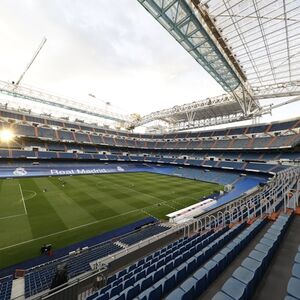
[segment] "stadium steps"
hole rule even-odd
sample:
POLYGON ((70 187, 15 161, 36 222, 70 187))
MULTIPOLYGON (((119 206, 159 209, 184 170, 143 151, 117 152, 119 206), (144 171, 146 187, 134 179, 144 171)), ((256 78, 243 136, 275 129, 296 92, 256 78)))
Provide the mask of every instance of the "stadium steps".
POLYGON ((300 236, 299 232, 300 224, 300 216, 295 216, 291 222, 288 230, 285 236, 281 242, 277 251, 268 269, 263 278, 260 282, 252 299, 260 300, 271 299, 283 299, 286 295, 287 285, 292 273, 292 270, 296 253, 297 253, 300 242, 300 236))
POLYGON ((239 232, 238 235, 232 237, 228 244, 224 245, 220 250, 214 253, 214 256, 199 269, 188 277, 184 282, 165 298, 169 300, 178 299, 197 299, 207 288, 211 284, 213 284, 218 277, 221 272, 229 266, 235 258, 260 231, 267 222, 264 220, 258 219, 248 227, 246 229, 239 232))
POLYGON ((11 299, 16 299, 20 300, 25 299, 24 294, 25 286, 25 282, 24 277, 23 277, 13 280, 12 287, 11 295, 11 299))
MULTIPOLYGON (((270 263, 274 263, 273 259, 284 236, 293 218, 293 215, 288 215, 284 214, 279 216, 278 218, 271 226, 249 254, 247 258, 243 260, 241 264, 232 274, 212 299, 214 300, 235 299, 241 299, 245 300, 253 298, 254 299, 259 299, 255 296, 252 295, 257 292, 257 286, 266 279, 266 272, 270 263)), ((265 299, 284 299, 277 296, 277 293, 273 298, 268 293, 265 299)), ((277 274, 280 283, 281 285, 281 274, 277 274)))
POLYGON ((226 281, 231 275, 234 271, 242 262, 248 255, 258 242, 263 236, 271 226, 271 223, 267 223, 250 242, 237 256, 227 267, 216 279, 198 299, 205 300, 211 300, 214 295, 215 295, 216 291, 220 290, 223 285, 226 281))

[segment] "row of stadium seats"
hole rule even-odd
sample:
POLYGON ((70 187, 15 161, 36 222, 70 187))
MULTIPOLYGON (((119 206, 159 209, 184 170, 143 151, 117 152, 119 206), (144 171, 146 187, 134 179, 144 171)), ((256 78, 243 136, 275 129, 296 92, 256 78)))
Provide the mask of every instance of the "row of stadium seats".
POLYGON ((218 276, 234 259, 251 241, 256 235, 263 227, 266 223, 266 220, 258 219, 251 225, 241 233, 213 257, 212 257, 208 263, 201 268, 192 274, 176 289, 165 299, 169 300, 174 299, 194 299, 200 296, 208 287, 218 276), (209 264, 211 267, 210 272, 207 272, 205 266, 209 264))
POLYGON ((287 295, 285 299, 287 300, 300 299, 300 245, 299 245, 297 254, 296 255, 294 260, 294 264, 292 270, 292 276, 289 281, 287 289, 287 295))
POLYGON ((262 279, 267 268, 286 231, 289 224, 292 218, 292 215, 281 215, 267 231, 255 247, 243 261, 239 267, 234 272, 230 278, 226 281, 221 289, 213 298, 213 300, 239 299, 243 300, 250 299, 254 292, 257 285, 262 279))
MULTIPOLYGON (((271 124, 249 126, 233 128, 222 130, 218 130, 198 132, 183 132, 157 135, 149 134, 142 134, 130 133, 122 131, 117 131, 109 129, 92 126, 85 124, 73 123, 46 118, 15 112, 9 111, 2 109, 0 112, 0 117, 7 119, 42 125, 47 126, 52 126, 76 130, 81 130, 91 132, 95 132, 103 134, 112 135, 123 137, 142 138, 162 138, 166 139, 185 138, 205 137, 224 136, 228 136, 246 134, 250 135, 256 133, 263 133, 284 131, 294 129, 300 127, 300 123, 299 120, 283 121, 271 124)), ((53 134, 45 129, 42 134, 48 137, 53 134)))
MULTIPOLYGON (((96 260, 117 252, 123 248, 117 244, 116 240, 113 242, 109 242, 98 245, 91 248, 86 251, 74 256, 64 257, 35 268, 27 272, 25 276, 25 297, 27 298, 38 293, 50 288, 51 283, 57 268, 57 266, 63 262, 68 264, 68 274, 69 278, 72 278, 90 270, 90 263, 96 260)), ((132 245, 157 234, 165 231, 170 228, 167 226, 163 226, 159 224, 156 224, 129 234, 125 237, 118 240, 127 245, 132 245)))
MULTIPOLYGON (((131 140, 127 138, 111 137, 103 135, 89 134, 81 132, 76 132, 64 130, 56 130, 48 128, 28 126, 30 125, 16 124, 11 128, 16 136, 44 139, 55 141, 64 141, 80 143, 85 143, 118 147, 149 149, 246 149, 259 149, 264 148, 268 149, 286 146, 292 146, 300 141, 300 135, 292 131, 287 135, 280 135, 272 137, 268 135, 264 137, 249 137, 245 136, 241 138, 228 139, 230 138, 223 139, 201 140, 195 141, 179 140, 175 141, 165 140, 145 140, 141 139, 131 140)), ((1 126, 5 128, 4 124, 1 126)))
POLYGON ((107 279, 107 285, 97 292, 86 299, 88 300, 97 299, 97 300, 120 299, 125 300, 129 299, 150 300, 166 298, 167 299, 194 299, 199 296, 226 266, 231 262, 241 249, 245 247, 264 225, 265 221, 259 219, 246 229, 246 224, 242 223, 230 229, 226 227, 214 233, 209 232, 199 236, 197 234, 187 239, 177 241, 147 256, 136 263, 122 270, 107 279))
MULTIPOLYGON (((240 162, 234 162, 209 160, 183 159, 170 158, 148 157, 139 156, 133 155, 129 156, 125 156, 110 154, 105 155, 103 154, 79 153, 60 152, 42 151, 13 150, 8 150, 0 149, 0 158, 24 158, 49 159, 67 159, 90 160, 115 161, 149 162, 158 163, 165 163, 179 165, 187 165, 208 168, 221 168, 242 171, 257 171, 265 173, 278 171, 287 168, 284 166, 264 163, 240 162)), ((206 179, 210 181, 216 182, 216 180, 210 180, 210 174, 205 174, 205 177, 199 179, 206 179)), ((191 178, 191 172, 189 172, 189 178, 191 178)), ((198 176, 194 177, 198 178, 198 176)))
POLYGON ((11 298, 11 294, 13 278, 12 276, 8 276, 4 278, 0 278, 0 300, 10 300, 11 298))
MULTIPOLYGON (((66 143, 62 143, 50 141, 21 139, 9 143, 9 148, 18 150, 25 149, 39 148, 40 150, 44 149, 50 151, 56 151, 60 152, 71 151, 75 151, 94 154, 105 152, 120 154, 127 152, 126 148, 118 148, 112 147, 108 148, 105 146, 98 146, 86 144, 66 143)), ((261 152, 262 151, 257 152, 231 151, 220 151, 216 150, 204 151, 195 151, 188 152, 189 156, 201 159, 212 157, 220 159, 241 160, 246 160, 263 161, 285 159, 294 160, 300 157, 300 152, 289 152, 277 151, 272 153, 267 151, 261 152)), ((137 149, 134 149, 134 154, 154 156, 161 156, 178 157, 187 155, 186 151, 180 150, 165 150, 137 149)), ((8 145, 0 142, 0 148, 7 148, 8 145)))

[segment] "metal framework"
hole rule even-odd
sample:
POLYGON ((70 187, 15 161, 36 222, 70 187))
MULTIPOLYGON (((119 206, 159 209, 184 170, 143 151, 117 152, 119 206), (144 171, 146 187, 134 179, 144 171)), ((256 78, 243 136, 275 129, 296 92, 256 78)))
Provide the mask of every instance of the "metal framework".
POLYGON ((68 99, 51 95, 41 91, 0 81, 0 92, 13 97, 40 103, 46 105, 50 108, 59 108, 74 114, 83 114, 87 117, 115 122, 119 125, 124 125, 131 129, 157 120, 166 122, 169 130, 184 130, 246 120, 255 120, 264 114, 268 114, 275 108, 300 100, 300 1, 295 0, 137 0, 174 38, 225 90, 227 94, 151 113, 142 117, 136 118, 81 103, 68 99), (282 103, 264 106, 264 99, 280 99, 282 103))
POLYGON ((6 82, 0 80, 0 93, 17 98, 19 98, 46 105, 53 107, 56 107, 89 116, 93 116, 102 119, 119 122, 125 122, 129 120, 129 116, 123 115, 113 112, 95 107, 96 106, 76 102, 76 101, 51 94, 39 90, 26 87, 6 82))
POLYGON ((287 99, 282 104, 266 107, 261 106, 262 100, 280 98, 300 95, 300 44, 298 38, 300 34, 300 2, 293 0, 180 0, 138 0, 146 9, 193 57, 224 89, 229 94, 216 97, 224 107, 211 105, 210 110, 207 104, 208 99, 152 113, 145 116, 134 125, 139 126, 155 120, 163 120, 168 122, 170 130, 181 130, 257 118, 263 114, 270 113, 272 108, 300 100, 299 98, 287 99), (232 107, 228 104, 234 101, 240 106, 232 107), (234 108, 229 114, 228 109, 234 108))

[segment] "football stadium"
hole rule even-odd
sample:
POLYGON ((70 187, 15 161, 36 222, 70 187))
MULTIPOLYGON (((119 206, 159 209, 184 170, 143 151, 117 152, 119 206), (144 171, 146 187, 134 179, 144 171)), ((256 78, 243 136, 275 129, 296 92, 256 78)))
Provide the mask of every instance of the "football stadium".
MULTIPOLYGON (((100 41, 104 32, 111 32, 122 46, 116 51, 127 61, 122 63, 105 51, 101 58, 110 69, 106 74, 112 78, 122 76, 123 69, 139 63, 137 77, 132 74, 136 87, 147 100, 143 105, 152 109, 146 113, 130 112, 106 100, 101 100, 89 92, 90 102, 42 90, 49 80, 68 96, 69 86, 83 88, 71 78, 49 77, 37 65, 43 62, 48 46, 48 61, 52 50, 60 64, 60 71, 82 75, 85 53, 77 67, 62 63, 59 53, 65 51, 60 43, 51 43, 50 33, 46 34, 18 80, 0 80, 0 300, 21 299, 74 300, 165 300, 194 299, 233 300, 260 299, 289 300, 300 299, 300 205, 300 2, 296 0, 129 0, 121 1, 97 1, 103 9, 101 18, 110 17, 110 10, 119 10, 119 15, 112 23, 104 22, 98 36, 100 41), (166 80, 157 77, 158 86, 151 86, 150 79, 140 90, 138 77, 151 67, 144 55, 160 56, 159 64, 171 70, 166 80), (202 79, 191 72, 185 84, 177 84, 168 106, 158 99, 167 98, 164 89, 180 73, 184 73, 191 65, 204 74, 202 79), (183 98, 195 81, 198 100, 183 98), (139 42, 139 46, 125 42, 133 26, 141 31, 131 33, 139 42), (205 82, 208 77, 215 87, 212 95, 205 97, 211 85, 205 82), (39 83, 41 87, 29 86, 26 82, 39 83), (158 102, 148 100, 156 94, 158 102), (127 13, 133 22, 125 22, 127 13), (167 63, 168 57, 179 59, 167 63), (185 58, 189 65, 181 67, 185 58)), ((28 6, 27 18, 40 18, 35 30, 42 32, 45 23, 54 24, 59 22, 60 9, 50 11, 50 0, 42 3, 49 19, 39 16, 42 7, 39 1, 20 1, 20 12, 6 17, 16 23, 24 4, 28 6)), ((94 20, 85 15, 85 22, 73 10, 81 1, 64 1, 59 3, 69 3, 67 15, 69 29, 76 36, 97 27, 94 20), (78 32, 71 25, 76 23, 78 32)), ((111 94, 125 95, 122 104, 131 110, 130 98, 118 83, 112 83, 111 94)), ((0 6, 0 20, 12 2, 4 1, 0 6)), ((9 46, 16 28, 9 23, 12 32, 3 35, 9 46)), ((22 47, 7 46, 12 55, 23 51, 22 47)), ((74 42, 72 48, 81 54, 82 48, 74 42)), ((33 54, 24 46, 25 57, 33 54)), ((2 68, 1 76, 6 69, 13 68, 13 64, 2 68)), ((88 7, 96 1, 81 2, 88 7)), ((24 58, 14 56, 16 64, 24 58)), ((85 68, 94 68, 87 60, 85 68)), ((97 43, 89 35, 90 43, 97 43)))

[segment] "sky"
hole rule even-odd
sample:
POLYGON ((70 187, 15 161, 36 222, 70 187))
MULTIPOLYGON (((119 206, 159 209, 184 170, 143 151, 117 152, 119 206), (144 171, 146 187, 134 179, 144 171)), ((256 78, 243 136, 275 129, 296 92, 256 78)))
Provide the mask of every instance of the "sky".
MULTIPOLYGON (((0 33, 2 38, 0 50, 0 80, 9 81, 16 81, 25 68, 43 37, 46 36, 47 42, 31 68, 24 77, 22 84, 44 89, 52 93, 74 98, 79 101, 95 105, 103 105, 101 101, 88 97, 89 92, 104 101, 108 101, 128 113, 136 112, 142 115, 162 109, 219 95, 225 92, 214 80, 153 18, 136 0, 0 0, 0 33)), ((266 121, 278 118, 286 118, 299 116, 300 106, 296 104, 285 108, 264 119, 266 121)))

